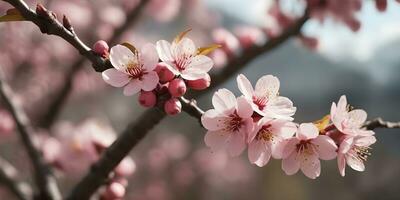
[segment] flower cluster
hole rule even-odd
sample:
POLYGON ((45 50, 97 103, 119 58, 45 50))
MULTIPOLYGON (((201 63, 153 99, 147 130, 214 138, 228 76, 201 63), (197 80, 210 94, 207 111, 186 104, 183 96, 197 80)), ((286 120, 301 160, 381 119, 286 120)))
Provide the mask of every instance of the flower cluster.
MULTIPOLYGON (((55 133, 54 137, 43 136, 36 139, 36 144, 41 150, 46 161, 60 171, 70 175, 81 176, 91 164, 95 162, 99 159, 101 154, 116 138, 116 134, 109 124, 92 119, 84 121, 79 127, 66 122, 58 124, 53 131, 55 133)), ((125 157, 114 170, 109 180, 100 191, 99 194, 103 200, 114 200, 124 198, 126 188, 128 183, 128 177, 134 173, 136 169, 136 163, 129 157, 125 157)))
POLYGON ((204 139, 206 144, 214 151, 224 149, 228 151, 231 156, 239 156, 248 146, 248 157, 250 162, 260 167, 265 166, 271 158, 282 159, 282 168, 286 174, 291 175, 300 170, 308 177, 314 179, 320 175, 320 160, 331 160, 337 157, 340 173, 343 177, 346 163, 355 170, 364 171, 363 161, 367 160, 369 146, 375 142, 374 132, 361 129, 366 119, 366 112, 362 110, 348 110, 346 99, 343 95, 337 105, 333 103, 330 115, 317 122, 297 124, 292 122, 296 109, 290 99, 279 95, 280 82, 276 77, 269 75, 261 77, 253 88, 249 80, 243 75, 238 75, 237 80, 238 87, 243 95, 237 98, 230 90, 220 89, 213 95, 212 102, 214 108, 205 112, 201 120, 203 125, 208 131, 204 139))
MULTIPOLYGON (((155 45, 151 44, 147 44, 142 47, 140 51, 130 44, 126 43, 112 47, 109 54, 109 59, 114 68, 106 70, 101 74, 105 82, 115 87, 124 87, 123 94, 129 96, 139 93, 139 103, 145 107, 151 107, 158 106, 163 107, 165 112, 170 115, 180 114, 182 106, 178 98, 184 95, 187 91, 187 87, 196 90, 201 90, 210 86, 210 77, 207 72, 213 67, 213 61, 205 55, 219 46, 214 45, 206 48, 197 48, 192 40, 186 37, 187 30, 176 37, 172 43, 162 40, 158 41, 155 45)), ((107 48, 99 48, 98 55, 107 55, 103 50, 107 48)))

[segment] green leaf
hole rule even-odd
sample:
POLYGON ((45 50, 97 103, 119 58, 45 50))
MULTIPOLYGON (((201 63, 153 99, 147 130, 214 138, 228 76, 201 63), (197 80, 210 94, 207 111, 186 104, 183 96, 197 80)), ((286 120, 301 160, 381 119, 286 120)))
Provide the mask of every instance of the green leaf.
POLYGON ((206 47, 202 47, 198 48, 197 53, 199 55, 206 55, 210 53, 216 49, 221 47, 222 46, 217 44, 213 44, 211 45, 206 47))
POLYGON ((0 22, 19 21, 25 21, 24 17, 21 14, 17 9, 13 8, 8 10, 7 9, 6 15, 0 16, 0 22))

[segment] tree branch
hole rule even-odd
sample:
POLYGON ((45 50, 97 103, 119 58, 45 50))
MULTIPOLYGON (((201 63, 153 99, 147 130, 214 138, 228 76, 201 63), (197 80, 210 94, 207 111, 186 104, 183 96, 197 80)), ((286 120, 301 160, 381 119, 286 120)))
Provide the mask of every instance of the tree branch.
POLYGON ((393 129, 400 128, 400 122, 391 122, 385 121, 381 118, 377 118, 366 122, 365 123, 363 127, 367 129, 368 130, 373 130, 377 128, 386 128, 393 129))
POLYGON ((29 200, 33 199, 32 192, 32 190, 29 184, 22 182, 17 179, 17 170, 7 161, 2 158, 0 158, 0 186, 1 184, 7 187, 15 196, 17 198, 21 200, 29 200))
POLYGON ((99 56, 93 53, 89 47, 82 42, 71 28, 68 29, 54 17, 45 18, 45 17, 39 15, 34 11, 30 9, 26 3, 22 0, 4 0, 14 6, 21 14, 25 19, 34 23, 40 28, 41 32, 46 34, 59 36, 72 45, 76 49, 78 50, 81 55, 85 57, 91 61, 95 70, 99 72, 107 69, 112 67, 111 63, 107 61, 99 56))
POLYGON ((9 110, 13 117, 17 126, 18 132, 29 157, 32 163, 35 173, 35 180, 37 185, 39 189, 39 194, 42 200, 58 200, 62 198, 55 180, 50 171, 50 167, 45 164, 40 154, 34 146, 32 137, 34 132, 29 120, 23 110, 16 103, 12 101, 12 92, 9 86, 4 83, 0 77, 0 95, 3 100, 6 107, 9 110))
MULTIPOLYGON (((75 76, 79 70, 83 68, 85 61, 85 57, 81 57, 75 61, 74 61, 72 65, 67 72, 64 83, 58 93, 52 99, 48 107, 47 111, 38 121, 38 126, 45 128, 49 128, 54 122, 58 116, 62 109, 62 107, 66 101, 69 95, 72 90, 72 83, 75 76)), ((140 14, 150 0, 141 0, 139 4, 131 11, 128 14, 125 22, 121 26, 114 30, 113 34, 109 40, 109 44, 117 43, 117 41, 126 30, 137 22, 140 14)))
POLYGON ((109 174, 130 151, 145 137, 148 132, 164 118, 165 114, 157 108, 153 108, 147 110, 140 118, 135 121, 137 122, 131 122, 127 127, 110 147, 106 149, 99 160, 92 166, 90 171, 74 188, 66 199, 69 200, 85 199, 89 199, 94 192, 105 182, 109 174))

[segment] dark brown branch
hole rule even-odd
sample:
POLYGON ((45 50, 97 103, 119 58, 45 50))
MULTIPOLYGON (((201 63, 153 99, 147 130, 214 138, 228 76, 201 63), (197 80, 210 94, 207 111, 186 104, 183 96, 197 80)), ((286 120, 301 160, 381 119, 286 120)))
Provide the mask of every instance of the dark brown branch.
POLYGON ((32 22, 38 26, 42 32, 46 34, 59 36, 72 45, 76 49, 80 52, 79 53, 91 61, 93 65, 93 68, 97 71, 104 71, 104 70, 112 67, 111 64, 104 59, 97 55, 92 52, 90 48, 81 41, 74 32, 73 29, 68 29, 63 26, 63 24, 59 22, 56 18, 52 17, 47 17, 47 18, 37 14, 36 12, 30 9, 26 3, 22 0, 5 0, 16 8, 22 15, 25 19, 32 22))
POLYGON ((153 108, 148 110, 135 122, 131 122, 112 145, 103 153, 101 159, 92 166, 90 171, 74 188, 70 194, 66 200, 89 199, 94 192, 105 182, 109 174, 130 151, 145 137, 148 132, 164 118, 165 114, 157 108, 153 108))
POLYGON ((32 192, 30 185, 24 182, 19 181, 17 178, 17 170, 7 161, 2 158, 0 158, 0 185, 3 185, 7 187, 15 196, 17 198, 21 200, 29 200, 33 199, 32 192))
POLYGON ((181 97, 180 100, 182 104, 182 110, 191 116, 197 119, 200 123, 201 125, 201 117, 204 113, 204 112, 199 106, 198 108, 197 102, 193 99, 189 100, 184 97, 181 97))
POLYGON ((39 194, 42 200, 57 200, 61 199, 61 195, 58 189, 57 183, 51 173, 48 165, 46 165, 42 157, 35 147, 33 143, 33 137, 34 130, 30 122, 25 113, 20 106, 15 103, 12 99, 13 95, 11 90, 9 86, 0 79, 0 95, 3 100, 6 107, 9 110, 13 117, 17 126, 18 132, 29 157, 32 163, 35 173, 35 180, 37 185, 39 189, 39 194))
POLYGON ((365 128, 368 130, 373 130, 377 128, 386 128, 393 129, 400 128, 400 122, 391 122, 385 121, 381 118, 378 118, 365 122, 364 127, 365 128))
MULTIPOLYGON (((75 76, 79 70, 83 68, 85 61, 85 57, 81 57, 74 61, 72 65, 69 69, 66 74, 64 83, 58 93, 54 96, 49 104, 47 111, 38 121, 38 126, 45 128, 49 128, 54 122, 58 116, 72 89, 72 83, 75 76)), ((139 4, 131 11, 128 13, 126 21, 119 27, 115 29, 108 43, 111 44, 115 43, 128 28, 133 26, 138 20, 140 14, 149 1, 150 0, 141 0, 139 4)))

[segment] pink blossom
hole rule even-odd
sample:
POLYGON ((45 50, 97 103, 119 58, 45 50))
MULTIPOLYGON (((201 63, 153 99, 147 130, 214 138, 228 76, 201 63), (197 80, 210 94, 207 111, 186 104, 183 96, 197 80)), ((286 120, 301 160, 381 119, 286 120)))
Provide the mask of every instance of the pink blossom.
POLYGON ((175 115, 180 113, 182 108, 182 105, 180 101, 179 100, 175 98, 170 98, 172 99, 167 100, 164 105, 164 111, 169 115, 175 115))
POLYGON ((184 37, 178 41, 174 40, 172 44, 167 41, 163 40, 158 41, 156 45, 158 54, 160 58, 168 67, 175 75, 180 75, 183 79, 190 80, 194 80, 206 77, 208 71, 212 68, 213 62, 210 58, 204 55, 198 55, 196 46, 191 39, 184 37))
POLYGON ((158 74, 160 83, 166 83, 174 79, 175 75, 171 70, 170 71, 166 65, 167 64, 162 63, 158 63, 156 68, 155 70, 157 73, 158 74))
POLYGON ((248 48, 254 45, 259 45, 263 44, 266 40, 266 39, 265 35, 263 31, 257 27, 249 26, 238 26, 240 27, 236 27, 234 31, 238 37, 241 45, 242 45, 243 48, 248 48))
POLYGON ((153 91, 141 91, 139 96, 138 99, 140 104, 145 107, 153 107, 155 106, 157 102, 157 98, 153 91))
POLYGON ((262 77, 258 80, 254 90, 249 80, 241 73, 237 78, 237 82, 239 89, 248 101, 251 102, 251 106, 253 107, 254 111, 263 116, 271 118, 276 118, 289 120, 293 120, 292 116, 295 114, 296 110, 291 100, 285 97, 279 96, 279 91, 280 83, 278 79, 274 76, 270 75, 266 75, 262 77))
POLYGON ((346 137, 340 145, 337 158, 339 171, 342 176, 345 176, 345 170, 346 164, 356 171, 364 171, 365 169, 364 163, 367 159, 367 157, 371 154, 369 153, 370 147, 368 147, 376 142, 376 138, 373 136, 358 136, 354 137, 346 137))
POLYGON ((124 87, 123 91, 124 95, 129 96, 133 95, 137 93, 141 90, 148 91, 155 89, 159 81, 158 75, 154 70, 158 62, 158 58, 156 50, 153 44, 147 44, 141 49, 141 53, 137 52, 133 53, 130 49, 122 45, 117 45, 111 48, 110 55, 110 60, 114 68, 108 69, 103 72, 102 76, 105 82, 115 87, 124 87))
POLYGON ((199 79, 195 80, 191 80, 187 81, 187 84, 189 88, 196 90, 203 90, 209 87, 211 82, 211 77, 207 74, 208 75, 204 78, 199 79))
POLYGON ((284 149, 283 154, 282 168, 287 175, 292 175, 296 173, 300 169, 308 178, 314 179, 320 175, 320 163, 319 159, 328 160, 334 159, 336 157, 337 153, 336 154, 337 147, 334 141, 330 137, 323 135, 319 135, 318 128, 314 124, 310 123, 304 123, 299 126, 295 137, 289 139, 284 149))
POLYGON ((103 56, 101 57, 106 57, 106 55, 108 55, 109 46, 108 46, 107 42, 104 41, 104 40, 100 40, 96 42, 93 46, 93 51, 97 54, 103 56))
POLYGON ((214 109, 211 109, 205 112, 201 119, 203 125, 208 131, 204 139, 207 146, 208 146, 213 150, 227 149, 231 156, 237 156, 245 149, 247 141, 247 134, 251 132, 253 128, 253 121, 251 117, 253 111, 249 102, 243 97, 236 98, 232 92, 226 89, 220 89, 213 95, 212 102, 214 109))
POLYGON ((236 54, 240 49, 240 43, 237 37, 234 35, 229 31, 223 28, 218 28, 214 30, 213 29, 212 36, 215 43, 221 45, 223 50, 229 55, 236 54))
POLYGON ((152 16, 158 21, 162 22, 166 22, 170 21, 175 17, 176 17, 179 12, 181 5, 181 0, 150 0, 150 3, 147 8, 147 12, 152 16))
POLYGON ((170 93, 172 97, 179 97, 183 96, 186 92, 187 88, 185 83, 182 79, 178 78, 175 79, 169 82, 168 87, 169 93, 170 93))
POLYGON ((358 109, 348 111, 348 107, 346 97, 345 95, 341 96, 337 105, 333 102, 331 108, 330 114, 331 118, 331 120, 336 128, 342 133, 346 135, 357 136, 355 135, 369 136, 374 134, 373 131, 365 130, 361 129, 362 125, 363 125, 367 118, 367 114, 364 110, 358 109))
POLYGON ((249 140, 248 155, 250 162, 255 164, 260 167, 261 167, 267 164, 271 156, 277 159, 282 158, 283 149, 285 145, 287 140, 293 136, 297 129, 296 125, 292 122, 284 121, 286 120, 274 119, 263 118, 259 120, 255 126, 254 130, 249 136, 249 140))

